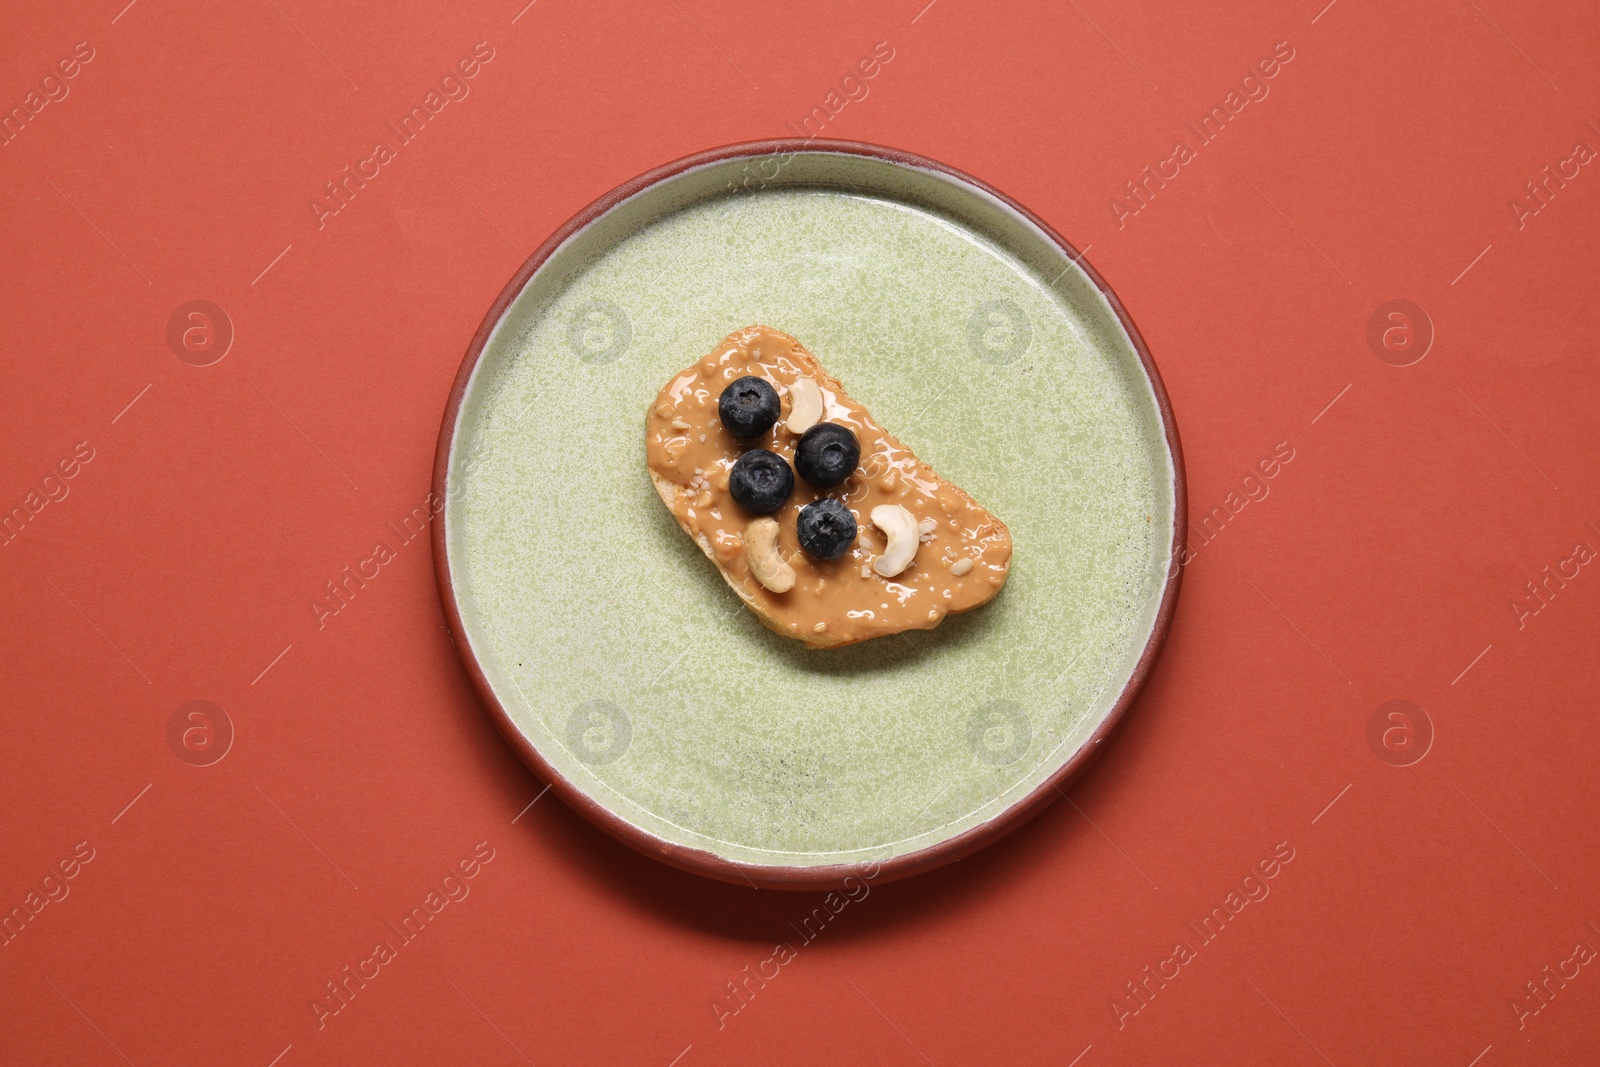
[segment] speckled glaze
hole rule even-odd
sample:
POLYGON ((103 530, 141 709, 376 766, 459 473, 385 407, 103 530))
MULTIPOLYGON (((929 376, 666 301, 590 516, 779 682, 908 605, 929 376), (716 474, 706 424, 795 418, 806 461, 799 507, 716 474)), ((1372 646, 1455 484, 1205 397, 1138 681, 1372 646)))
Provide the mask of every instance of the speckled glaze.
POLYGON ((710 154, 616 195, 534 258, 540 263, 480 331, 447 417, 437 477, 447 504, 436 540, 447 607, 469 668, 512 741, 582 811, 625 840, 679 865, 735 881, 797 886, 835 881, 844 867, 877 862, 898 875, 955 857, 1032 811, 1100 739, 1147 671, 1176 593, 1172 535, 1182 507, 1181 464, 1165 404, 1117 310, 1066 250, 1000 199, 946 171, 874 156, 860 146, 815 146, 789 155, 710 154), (734 329, 761 322, 798 337, 892 433, 1009 523, 1016 547, 1009 584, 992 604, 921 630, 834 650, 808 650, 761 627, 674 522, 649 483, 640 424, 660 385, 734 329))

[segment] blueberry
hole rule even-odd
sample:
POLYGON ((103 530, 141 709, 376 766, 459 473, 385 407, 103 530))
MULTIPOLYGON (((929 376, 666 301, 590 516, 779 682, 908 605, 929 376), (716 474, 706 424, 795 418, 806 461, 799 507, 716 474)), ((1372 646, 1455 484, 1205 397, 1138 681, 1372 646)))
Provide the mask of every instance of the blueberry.
POLYGON ((857 537, 857 522, 852 512, 836 499, 824 498, 812 502, 800 510, 797 521, 797 532, 801 547, 812 556, 822 560, 833 560, 843 555, 857 537))
POLYGON ((747 511, 757 514, 769 514, 780 509, 791 495, 795 482, 794 475, 789 465, 780 455, 764 449, 751 449, 743 454, 732 467, 729 475, 728 488, 735 501, 747 511))
POLYGON ((860 457, 859 443, 854 433, 842 425, 831 423, 818 423, 805 432, 797 446, 795 454, 795 468, 806 481, 820 488, 832 488, 844 482, 855 469, 860 457))
POLYGON ((719 398, 719 415, 722 423, 734 438, 745 440, 756 438, 767 432, 776 422, 780 413, 780 400, 775 390, 766 380, 753 376, 744 376, 725 387, 719 398))

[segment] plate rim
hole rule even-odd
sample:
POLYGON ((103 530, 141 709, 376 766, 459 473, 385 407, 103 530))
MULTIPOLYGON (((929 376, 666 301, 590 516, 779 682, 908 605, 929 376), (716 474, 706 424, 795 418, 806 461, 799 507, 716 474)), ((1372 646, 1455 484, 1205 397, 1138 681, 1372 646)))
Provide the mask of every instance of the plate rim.
POLYGON ((1184 569, 1180 560, 1187 515, 1186 477, 1177 425, 1159 370, 1138 328, 1113 289, 1078 250, 1042 218, 1000 190, 952 166, 908 151, 864 142, 830 139, 778 138, 733 143, 693 153, 647 171, 619 185, 579 210, 535 249, 503 288, 470 340, 446 401, 433 467, 432 494, 439 508, 431 525, 433 567, 450 638, 489 717, 522 762, 572 809, 614 838, 644 854, 676 868, 725 882, 769 889, 814 890, 840 887, 851 874, 885 883, 922 873, 961 859, 1013 832, 1044 809, 1090 766, 1143 689, 1169 634, 1184 569), (975 188, 1021 216, 1081 268, 1107 302, 1131 342, 1152 389, 1172 463, 1174 503, 1171 558, 1154 624, 1126 685, 1105 717, 1071 756, 1032 791, 990 819, 942 841, 888 860, 800 867, 744 863, 658 837, 609 810, 562 775, 521 732, 489 682, 466 634, 450 574, 446 530, 451 501, 447 489, 451 450, 468 385, 490 339, 510 307, 542 265, 573 236, 644 190, 692 169, 742 158, 771 157, 797 153, 854 155, 930 172, 975 188))

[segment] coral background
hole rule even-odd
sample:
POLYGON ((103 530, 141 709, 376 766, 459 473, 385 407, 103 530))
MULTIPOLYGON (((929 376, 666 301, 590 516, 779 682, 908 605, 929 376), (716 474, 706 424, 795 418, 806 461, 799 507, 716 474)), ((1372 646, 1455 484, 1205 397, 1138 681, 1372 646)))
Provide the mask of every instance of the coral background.
POLYGON ((0 393, 0 506, 62 489, 0 549, 0 908, 39 906, 0 946, 0 1060, 18 1064, 680 1063, 1425 1064, 1492 1067, 1584 1061, 1600 1036, 1600 975, 1575 947, 1600 946, 1599 729, 1594 719, 1600 575, 1575 547, 1600 548, 1595 283, 1600 177, 1584 164, 1533 215, 1524 184, 1600 141, 1600 9, 1486 0, 1137 3, 747 5, 718 0, 349 3, 98 0, 10 6, 0 16, 0 108, 19 107, 80 40, 94 53, 0 150, 0 299, 6 386, 0 393), (467 339, 524 256, 577 209, 635 173, 718 143, 787 135, 880 40, 895 56, 824 131, 937 157, 1008 191, 1089 252, 1150 341, 1178 415, 1197 520, 1282 441, 1296 457, 1210 541, 1197 531, 1170 640, 1143 699, 1071 797, 977 857, 853 902, 732 1016, 713 1007, 821 898, 737 888, 670 870, 609 840, 542 791, 483 715, 445 634, 426 541, 410 545, 321 630, 308 601, 426 497, 441 409, 467 339), (495 53, 455 100, 321 228, 307 204, 479 41, 495 53), (1135 215, 1110 205, 1281 41, 1295 58, 1135 215), (422 934, 322 1024, 310 1004, 477 849, 492 855, 422 934), (1295 859, 1135 1015, 1128 990, 1283 841, 1295 859), (233 324, 232 346, 209 366, 168 341, 169 318, 189 300, 212 301, 233 324), (1436 336, 1409 366, 1367 339, 1373 311, 1394 298, 1420 306, 1436 336), (209 766, 169 723, 194 699, 223 708, 232 744, 209 766), (50 472, 83 441, 94 455, 64 482, 50 472), (1372 717, 1390 700, 1413 702, 1403 721, 1372 717))

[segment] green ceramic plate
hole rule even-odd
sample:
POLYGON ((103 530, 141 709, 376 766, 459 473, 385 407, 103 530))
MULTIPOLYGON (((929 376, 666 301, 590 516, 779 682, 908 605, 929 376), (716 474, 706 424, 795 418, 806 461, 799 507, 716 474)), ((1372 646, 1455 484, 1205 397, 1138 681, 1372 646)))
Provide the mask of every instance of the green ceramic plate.
POLYGON ((446 512, 434 529, 438 577, 456 642, 488 707, 518 751, 568 802, 614 835, 671 863, 734 882, 793 887, 833 883, 854 868, 898 877, 963 855, 1017 824, 1085 764, 1134 696, 1164 636, 1178 587, 1172 549, 1183 511, 1182 467, 1170 411, 1144 344, 1102 280, 1044 224, 993 190, 934 162, 876 147, 835 142, 772 142, 707 152, 641 177, 589 207, 540 249, 507 288, 473 341, 446 413, 435 478, 446 512), (926 630, 815 652, 763 628, 680 529, 654 492, 645 466, 643 416, 662 384, 733 330, 756 322, 797 336, 895 436, 1010 525, 1015 551, 1009 582, 993 603, 926 630))

